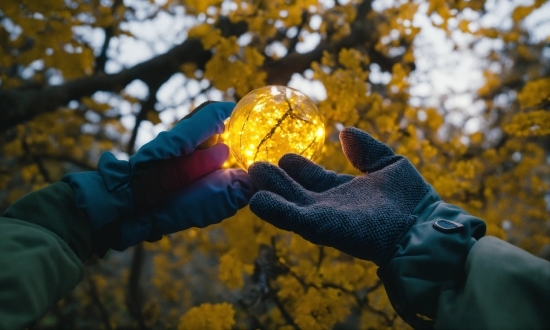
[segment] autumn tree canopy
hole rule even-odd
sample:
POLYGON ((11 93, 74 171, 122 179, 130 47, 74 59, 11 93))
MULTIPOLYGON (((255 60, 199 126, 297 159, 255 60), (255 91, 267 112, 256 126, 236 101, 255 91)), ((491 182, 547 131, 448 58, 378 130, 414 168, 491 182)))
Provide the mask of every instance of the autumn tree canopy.
MULTIPOLYGON (((254 88, 272 84, 286 85, 296 78, 312 95, 325 121, 327 137, 320 165, 338 172, 358 174, 345 160, 337 136, 343 126, 356 126, 391 146, 398 153, 407 156, 445 201, 456 204, 487 222, 489 235, 497 236, 540 256, 550 249, 550 51, 548 35, 536 34, 550 20, 549 5, 540 0, 519 5, 506 1, 458 0, 397 1, 237 0, 1 0, 0 5, 0 204, 2 210, 22 195, 59 180, 68 171, 94 170, 100 154, 110 149, 123 159, 134 152, 142 140, 170 127, 187 112, 206 99, 237 101, 254 88), (425 85, 423 94, 417 91, 422 69, 427 76, 443 72, 437 63, 458 52, 473 56, 480 76, 465 103, 449 102, 458 92, 448 89, 442 93, 436 78, 425 85), (420 39, 428 26, 439 32, 449 49, 447 53, 427 52, 420 39), (494 17, 499 8, 507 8, 496 23, 494 17)), ((373 263, 352 258, 333 249, 310 244, 297 236, 274 228, 245 209, 219 225, 177 233, 152 244, 140 245, 124 253, 111 253, 103 260, 89 260, 85 280, 38 324, 38 328, 206 328, 221 329, 242 328, 325 329, 337 326, 370 329, 407 327, 390 306, 373 263)))

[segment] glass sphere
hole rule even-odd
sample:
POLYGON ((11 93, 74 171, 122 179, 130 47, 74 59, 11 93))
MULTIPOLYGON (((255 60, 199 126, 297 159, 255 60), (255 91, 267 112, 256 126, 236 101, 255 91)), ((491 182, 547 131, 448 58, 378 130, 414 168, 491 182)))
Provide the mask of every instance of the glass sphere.
POLYGON ((249 93, 238 102, 229 120, 226 141, 237 163, 245 170, 253 163, 257 161, 265 161, 277 165, 279 160, 284 154, 293 153, 301 155, 314 161, 321 153, 325 136, 324 124, 318 110, 314 104, 306 95, 295 89, 283 86, 265 86, 249 93))

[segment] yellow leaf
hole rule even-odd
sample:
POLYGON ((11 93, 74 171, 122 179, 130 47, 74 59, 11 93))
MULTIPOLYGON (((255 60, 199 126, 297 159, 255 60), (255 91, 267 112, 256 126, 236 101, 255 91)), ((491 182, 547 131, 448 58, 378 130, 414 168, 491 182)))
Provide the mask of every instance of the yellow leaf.
POLYGON ((147 114, 147 120, 151 122, 153 125, 157 125, 157 124, 161 123, 160 116, 159 118, 159 113, 155 111, 148 111, 147 114))

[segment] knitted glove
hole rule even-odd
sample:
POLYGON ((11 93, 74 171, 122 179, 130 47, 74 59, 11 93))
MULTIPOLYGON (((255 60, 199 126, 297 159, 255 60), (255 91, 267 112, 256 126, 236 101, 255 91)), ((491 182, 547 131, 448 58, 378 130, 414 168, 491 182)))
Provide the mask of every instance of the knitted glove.
POLYGON ((194 151, 197 146, 205 142, 213 135, 223 132, 224 126, 223 121, 231 114, 235 103, 221 102, 213 102, 200 107, 200 111, 195 111, 192 117, 186 117, 170 131, 160 133, 155 139, 145 145, 127 161, 119 160, 111 153, 104 153, 99 160, 97 172, 85 172, 66 175, 62 180, 69 183, 75 192, 78 207, 85 211, 90 221, 96 246, 94 250, 100 257, 109 248, 123 250, 144 240, 156 240, 167 234, 192 227, 203 227, 216 223, 235 214, 238 209, 246 205, 255 190, 247 173, 241 170, 219 170, 228 156, 228 147, 223 144, 217 144, 207 149, 194 151))
POLYGON ((397 313, 414 328, 433 328, 434 322, 417 316, 418 314, 434 319, 438 308, 439 294, 446 288, 460 285, 466 259, 471 248, 485 233, 485 223, 456 206, 443 202, 433 188, 427 184, 409 161, 402 156, 395 155, 389 147, 377 141, 367 134, 355 128, 345 128, 340 135, 343 151, 352 164, 366 175, 356 177, 338 174, 326 170, 301 156, 290 154, 283 156, 279 162, 280 168, 266 163, 255 163, 248 169, 253 181, 261 191, 255 194, 250 202, 250 209, 263 219, 282 229, 293 231, 311 242, 334 247, 355 257, 373 261, 380 267, 377 272, 383 283, 389 298, 397 313))
POLYGON ((390 251, 415 222, 420 211, 415 208, 431 188, 407 159, 394 153, 389 147, 356 128, 345 128, 340 135, 343 151, 354 167, 367 174, 360 176, 343 175, 328 171, 301 156, 290 154, 285 155, 279 162, 280 168, 267 163, 259 162, 252 165, 249 169, 249 173, 255 185, 261 190, 253 196, 250 202, 250 209, 261 218, 282 229, 295 232, 311 242, 336 248, 348 254, 362 259, 371 260, 380 265, 388 258, 390 251))

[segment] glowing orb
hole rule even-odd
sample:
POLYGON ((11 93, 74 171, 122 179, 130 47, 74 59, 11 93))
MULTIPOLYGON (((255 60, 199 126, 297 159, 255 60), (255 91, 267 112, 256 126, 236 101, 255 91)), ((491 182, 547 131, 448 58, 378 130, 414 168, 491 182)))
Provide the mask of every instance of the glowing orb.
POLYGON ((227 137, 225 142, 229 147, 237 163, 245 170, 255 161, 266 161, 277 165, 278 161, 284 154, 291 153, 299 154, 314 161, 320 154, 324 143, 325 133, 323 121, 314 103, 305 95, 299 91, 285 86, 265 86, 249 93, 238 102, 229 120, 227 128, 227 137))

